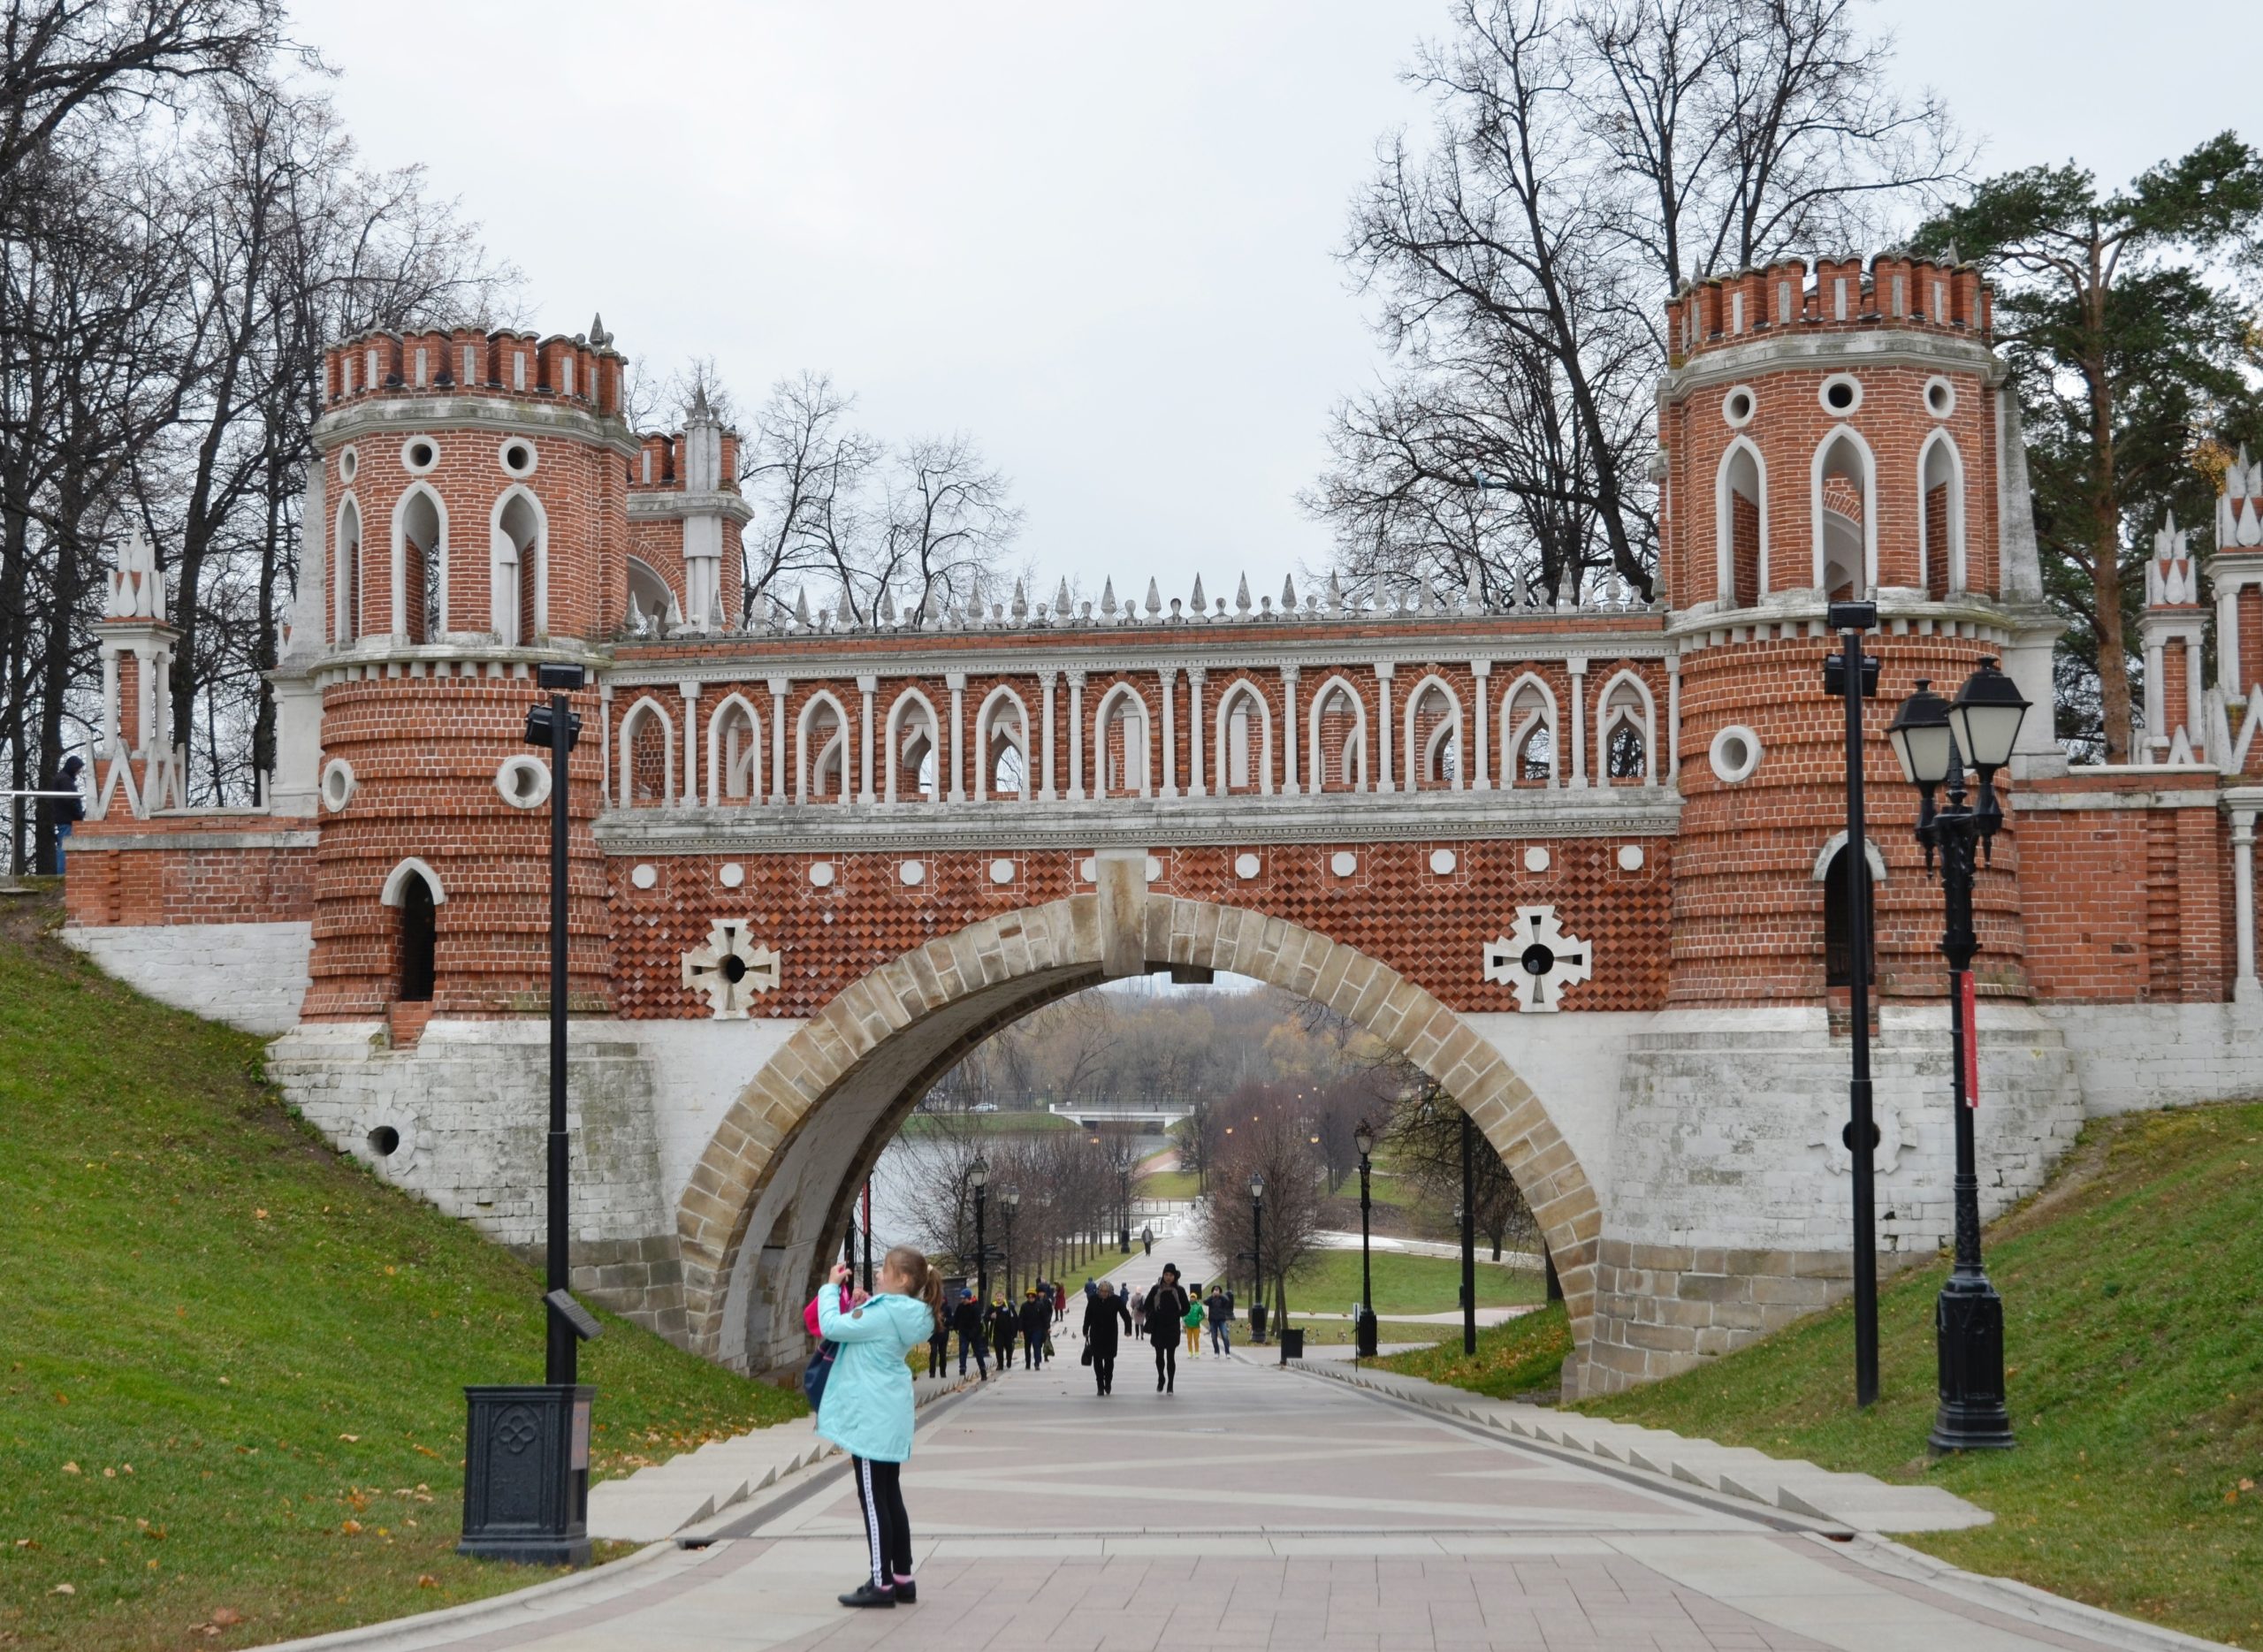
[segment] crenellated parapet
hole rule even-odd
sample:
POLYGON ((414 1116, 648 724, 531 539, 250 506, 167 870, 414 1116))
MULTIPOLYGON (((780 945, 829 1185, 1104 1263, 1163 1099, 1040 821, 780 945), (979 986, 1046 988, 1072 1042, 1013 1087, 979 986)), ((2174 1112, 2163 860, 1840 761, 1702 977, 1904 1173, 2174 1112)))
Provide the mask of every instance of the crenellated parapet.
POLYGON ((586 334, 541 336, 517 330, 439 329, 409 331, 373 331, 333 346, 324 354, 323 398, 326 407, 335 409, 374 398, 464 396, 496 400, 529 399, 583 407, 603 418, 621 415, 623 363, 599 317, 586 334))
POLYGON ((1991 342, 1993 294, 1975 267, 1882 253, 1865 266, 1860 258, 1784 261, 1694 283, 1667 303, 1670 366, 1679 369, 1699 355, 1759 339, 1856 332, 1927 333, 1991 342))

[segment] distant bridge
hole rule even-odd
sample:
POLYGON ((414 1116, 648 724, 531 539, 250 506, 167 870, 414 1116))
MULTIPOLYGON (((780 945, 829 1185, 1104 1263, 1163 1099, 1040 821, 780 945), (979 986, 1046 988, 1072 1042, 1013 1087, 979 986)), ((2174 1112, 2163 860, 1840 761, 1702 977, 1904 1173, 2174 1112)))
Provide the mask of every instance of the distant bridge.
POLYGON ((1139 1125, 1162 1132, 1191 1115, 1192 1108, 1184 1104, 1162 1102, 1144 1105, 1116 1102, 1096 1106, 1055 1102, 1047 1109, 1053 1115, 1075 1122, 1080 1128, 1092 1129, 1105 1125, 1139 1125))

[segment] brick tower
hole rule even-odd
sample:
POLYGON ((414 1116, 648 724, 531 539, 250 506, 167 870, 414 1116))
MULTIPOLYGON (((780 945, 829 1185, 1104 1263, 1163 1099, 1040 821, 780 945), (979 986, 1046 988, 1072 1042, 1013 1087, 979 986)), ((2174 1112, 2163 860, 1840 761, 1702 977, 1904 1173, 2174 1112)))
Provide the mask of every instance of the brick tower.
MULTIPOLYGON (((1845 838, 1844 712, 1820 688, 1830 599, 1876 598, 1884 681, 1866 719, 1874 864, 1909 869, 1877 888, 1876 973, 1881 994, 1938 995, 1938 914, 1905 826, 1913 811, 1883 735, 1895 705, 1920 677, 1951 695, 1982 658, 2011 654, 2027 637, 2031 558, 2016 550, 2025 509, 2008 510, 1999 489, 2008 415, 1989 340, 1989 291, 1972 270, 1882 255, 1866 270, 1859 261, 1790 262, 1690 287, 1667 308, 1672 357, 1660 394, 1665 479, 1661 561, 1681 656, 1679 779, 1685 803, 1677 856, 1671 1005, 1816 1004, 1847 978, 1840 880, 1826 877, 1845 838)), ((2019 919, 2008 830, 1980 891, 1983 991, 2021 992, 2019 919)))
MULTIPOLYGON (((301 621, 327 638, 293 636, 292 657, 319 694, 321 755, 309 1020, 390 1019, 395 1041, 413 1040, 427 1018, 537 1014, 545 1002, 548 774, 522 735, 540 662, 601 663, 591 646, 621 622, 628 586, 625 499, 640 448, 621 415, 621 361, 601 330, 576 339, 470 331, 370 335, 331 348, 325 361, 327 411, 314 433, 321 460, 320 517, 309 516, 308 567, 323 570, 320 598, 301 592, 301 621)), ((574 760, 574 997, 587 1009, 610 1001, 604 867, 586 829, 599 804, 595 686, 582 695, 590 730, 574 760)))

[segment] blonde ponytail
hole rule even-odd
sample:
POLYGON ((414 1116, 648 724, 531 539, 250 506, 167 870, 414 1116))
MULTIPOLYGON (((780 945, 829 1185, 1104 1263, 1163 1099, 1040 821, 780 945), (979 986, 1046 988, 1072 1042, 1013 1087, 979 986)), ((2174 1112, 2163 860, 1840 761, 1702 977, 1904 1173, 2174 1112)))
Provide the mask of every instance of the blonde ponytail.
POLYGON ((911 1287, 911 1294, 925 1302, 930 1311, 933 1328, 942 1327, 941 1278, 924 1253, 908 1245, 891 1247, 884 1258, 887 1268, 904 1279, 911 1287))

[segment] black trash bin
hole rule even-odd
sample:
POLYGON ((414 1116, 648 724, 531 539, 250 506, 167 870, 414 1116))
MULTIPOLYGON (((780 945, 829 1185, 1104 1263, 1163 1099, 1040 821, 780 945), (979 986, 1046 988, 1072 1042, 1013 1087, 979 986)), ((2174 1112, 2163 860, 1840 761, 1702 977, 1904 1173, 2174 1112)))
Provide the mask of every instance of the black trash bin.
POLYGON ((1303 1356, 1305 1334, 1302 1328, 1284 1327, 1279 1335, 1283 1362, 1292 1359, 1300 1360, 1303 1356))
POLYGON ((1261 1344, 1265 1339, 1269 1309, 1264 1302, 1253 1303, 1249 1312, 1249 1319, 1252 1342, 1261 1344))

